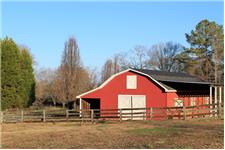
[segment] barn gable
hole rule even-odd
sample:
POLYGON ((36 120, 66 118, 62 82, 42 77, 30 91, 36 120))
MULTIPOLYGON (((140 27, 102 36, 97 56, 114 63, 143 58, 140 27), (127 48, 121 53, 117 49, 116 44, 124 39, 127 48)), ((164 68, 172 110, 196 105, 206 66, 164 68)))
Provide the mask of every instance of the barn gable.
POLYGON ((176 92, 176 90, 169 86, 161 82, 156 80, 156 79, 149 75, 143 72, 137 71, 139 70, 132 69, 128 69, 126 70, 125 70, 119 73, 113 75, 102 84, 98 87, 94 89, 84 93, 77 96, 77 98, 81 98, 81 97, 94 92, 97 92, 104 87, 112 80, 118 76, 126 72, 132 71, 130 72, 132 72, 146 77, 152 81, 161 88, 164 89, 165 92, 176 92))

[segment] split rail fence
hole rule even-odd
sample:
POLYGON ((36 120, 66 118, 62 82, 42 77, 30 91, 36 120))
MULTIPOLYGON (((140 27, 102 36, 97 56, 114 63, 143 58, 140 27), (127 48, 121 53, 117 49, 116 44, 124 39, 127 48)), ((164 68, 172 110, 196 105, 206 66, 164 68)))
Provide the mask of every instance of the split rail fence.
POLYGON ((79 110, 67 110, 63 109, 57 110, 28 110, 6 111, 1 111, 0 119, 1 123, 20 122, 47 122, 68 121, 82 121, 80 122, 89 121, 93 122, 100 120, 113 120, 117 121, 130 120, 146 120, 177 119, 181 119, 185 120, 186 119, 197 118, 201 117, 205 118, 209 117, 222 118, 224 113, 223 104, 210 104, 206 105, 187 107, 174 107, 154 108, 150 108, 116 109, 101 109, 79 110))

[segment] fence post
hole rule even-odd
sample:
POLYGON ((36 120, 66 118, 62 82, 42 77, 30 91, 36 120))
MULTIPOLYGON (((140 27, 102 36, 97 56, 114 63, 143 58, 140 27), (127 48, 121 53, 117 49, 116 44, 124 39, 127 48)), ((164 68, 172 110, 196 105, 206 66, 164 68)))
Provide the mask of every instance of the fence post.
POLYGON ((122 110, 120 108, 120 123, 122 120, 122 110))
POLYGON ((0 122, 2 125, 3 121, 3 111, 0 111, 0 122))
POLYGON ((66 119, 68 122, 69 114, 68 110, 66 110, 66 111, 66 119))
POLYGON ((169 119, 169 116, 168 113, 169 115, 168 111, 169 112, 167 107, 166 109, 166 118, 169 119))
POLYGON ((47 121, 46 120, 46 113, 44 109, 43 110, 43 122, 47 121))
POLYGON ((91 109, 91 121, 93 124, 94 120, 94 111, 95 110, 91 109))
POLYGON ((152 120, 153 116, 153 108, 151 106, 150 111, 150 120, 152 120))
POLYGON ((21 122, 23 122, 24 118, 24 113, 22 109, 21 111, 21 122))
POLYGON ((218 114, 218 118, 220 118, 220 114, 221 114, 220 110, 221 108, 221 104, 219 102, 218 106, 217 110, 218 108, 217 112, 218 114))
POLYGON ((185 121, 186 119, 186 109, 184 104, 183 106, 183 117, 185 121))
POLYGON ((145 120, 145 115, 146 111, 144 112, 143 113, 143 120, 145 120))
POLYGON ((222 115, 223 112, 221 110, 221 103, 219 103, 218 106, 218 119, 220 119, 222 115))
POLYGON ((84 117, 83 112, 83 110, 80 111, 81 113, 82 124, 84 122, 84 118, 82 117, 84 117))

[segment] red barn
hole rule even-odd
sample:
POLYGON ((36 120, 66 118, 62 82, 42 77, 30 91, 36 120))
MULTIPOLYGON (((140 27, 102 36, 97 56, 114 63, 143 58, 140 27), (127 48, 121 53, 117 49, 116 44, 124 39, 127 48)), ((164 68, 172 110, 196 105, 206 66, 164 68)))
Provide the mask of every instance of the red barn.
POLYGON ((210 96, 212 97, 212 91, 210 87, 210 83, 204 81, 194 76, 189 75, 185 73, 179 73, 160 71, 140 69, 128 69, 112 76, 107 80, 103 84, 97 88, 77 96, 78 99, 80 99, 79 104, 80 109, 109 109, 132 108, 139 108, 162 107, 177 107, 185 105, 186 106, 193 106, 197 105, 208 104, 211 99, 210 96))

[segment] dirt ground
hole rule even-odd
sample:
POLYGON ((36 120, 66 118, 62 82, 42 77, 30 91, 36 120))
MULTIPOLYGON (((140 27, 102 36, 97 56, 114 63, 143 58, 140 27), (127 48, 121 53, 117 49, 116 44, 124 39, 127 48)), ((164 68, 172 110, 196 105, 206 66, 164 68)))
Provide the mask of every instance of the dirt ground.
POLYGON ((95 124, 87 123, 66 122, 56 123, 20 123, 2 124, 2 148, 73 148, 123 148, 146 148, 144 149, 153 148, 196 148, 200 149, 205 148, 224 148, 224 120, 189 120, 185 121, 181 120, 176 121, 172 120, 165 121, 125 121, 121 123, 117 122, 100 122, 95 124))

